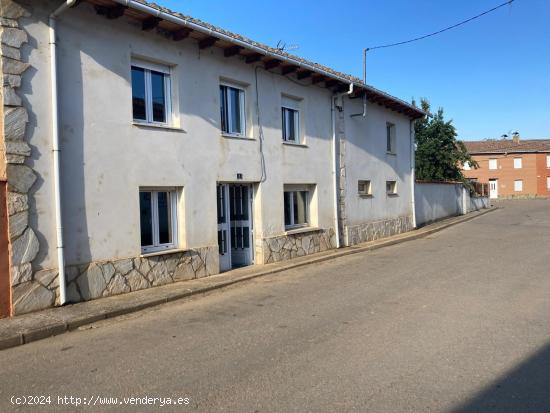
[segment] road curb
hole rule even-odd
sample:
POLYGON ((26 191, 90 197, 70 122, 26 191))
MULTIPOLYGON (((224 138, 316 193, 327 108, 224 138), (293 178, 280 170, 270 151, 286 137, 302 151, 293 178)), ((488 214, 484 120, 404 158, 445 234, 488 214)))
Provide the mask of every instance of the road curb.
MULTIPOLYGON (((161 297, 144 297, 136 302, 122 303, 116 304, 116 300, 129 295, 128 294, 96 300, 106 303, 110 299, 113 307, 101 308, 94 312, 86 313, 85 303, 75 304, 4 320, 0 320, 0 351, 74 330, 80 327, 102 320, 136 312, 163 304, 207 293, 243 282, 312 264, 319 263, 354 254, 371 251, 390 246, 422 238, 450 227, 472 220, 499 209, 497 206, 483 211, 459 217, 455 217, 426 226, 416 230, 389 238, 327 252, 320 256, 312 256, 277 267, 260 269, 253 273, 227 279, 232 275, 228 273, 201 279, 212 284, 193 288, 188 288, 181 291, 168 291, 161 297), (81 309, 76 315, 70 315, 70 310, 81 309), (226 279, 218 280, 224 276, 226 279)), ((151 289, 129 294, 144 294, 155 289, 151 289)), ((164 287, 174 286, 174 283, 164 287)))

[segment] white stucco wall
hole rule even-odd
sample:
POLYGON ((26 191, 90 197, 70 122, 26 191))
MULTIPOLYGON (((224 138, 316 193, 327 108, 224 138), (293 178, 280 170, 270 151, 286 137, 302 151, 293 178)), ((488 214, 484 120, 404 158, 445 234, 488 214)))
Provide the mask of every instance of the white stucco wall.
POLYGON ((458 183, 425 183, 417 182, 415 186, 415 199, 416 219, 417 225, 421 225, 436 221, 447 217, 456 216, 464 213, 464 197, 462 184, 458 183))
POLYGON ((350 117, 351 114, 362 113, 363 109, 362 99, 351 100, 346 98, 344 102, 345 130, 345 152, 346 174, 345 180, 346 190, 346 208, 347 224, 351 226, 358 225, 368 222, 404 216, 412 214, 411 167, 411 141, 410 118, 375 104, 368 103, 366 117, 350 117), (394 123, 396 134, 396 149, 395 154, 387 154, 386 127, 387 122, 394 123), (370 180, 372 187, 372 197, 365 197, 358 194, 358 180, 370 180), (386 194, 386 181, 397 181, 397 195, 392 196, 386 194))
MULTIPOLYGON (((175 186, 183 188, 183 197, 178 211, 181 231, 180 248, 193 248, 217 244, 216 199, 216 181, 236 181, 237 173, 242 173, 244 182, 259 182, 261 177, 260 156, 257 121, 254 65, 247 65, 238 57, 224 58, 221 50, 214 47, 200 52, 194 39, 175 42, 153 32, 145 32, 129 19, 108 20, 98 16, 89 4, 84 3, 68 11, 58 20, 59 40, 60 125, 62 152, 62 198, 67 266, 107 259, 138 256, 140 251, 139 207, 138 190, 140 186, 175 186), (173 66, 173 90, 179 112, 180 130, 137 127, 132 124, 130 65, 133 56, 140 56, 173 66), (219 86, 221 77, 246 85, 247 118, 250 140, 223 138, 220 133, 219 86)), ((312 224, 322 228, 334 228, 333 187, 331 168, 331 91, 317 87, 302 87, 280 76, 259 70, 260 107, 267 175, 256 194, 254 219, 256 240, 284 233, 283 184, 316 184, 316 189, 311 211, 312 224), (281 139, 281 97, 283 93, 302 98, 301 124, 304 129, 306 147, 283 145, 281 139)), ((33 149, 30 164, 40 176, 31 196, 30 221, 40 240, 40 252, 33 264, 37 269, 56 267, 54 206, 52 175, 49 63, 47 16, 60 2, 47 0, 35 3, 33 16, 23 22, 31 38, 23 56, 32 66, 32 74, 25 78, 21 92, 30 109, 29 142, 33 149)), ((400 211, 392 206, 388 213, 400 211)))

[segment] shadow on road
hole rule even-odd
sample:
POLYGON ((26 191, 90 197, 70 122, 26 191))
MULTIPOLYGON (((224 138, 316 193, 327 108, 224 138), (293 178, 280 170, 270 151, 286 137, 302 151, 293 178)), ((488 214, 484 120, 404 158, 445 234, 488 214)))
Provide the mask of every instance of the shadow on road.
POLYGON ((509 413, 532 412, 550 412, 550 344, 546 346, 521 364, 493 383, 469 401, 453 410, 452 413, 489 412, 509 413))

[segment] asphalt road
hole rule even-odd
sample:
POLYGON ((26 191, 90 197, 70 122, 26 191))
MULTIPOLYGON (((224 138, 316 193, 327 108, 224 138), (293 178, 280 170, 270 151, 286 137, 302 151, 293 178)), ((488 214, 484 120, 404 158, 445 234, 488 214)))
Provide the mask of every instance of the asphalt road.
POLYGON ((515 201, 501 204, 503 209, 422 239, 269 276, 185 302, 174 303, 125 317, 102 322, 90 328, 0 352, 0 411, 94 411, 139 412, 143 411, 312 412, 550 412, 550 201, 515 201), (189 398, 188 405, 157 407, 149 405, 86 406, 58 405, 58 396, 79 397, 81 403, 102 402, 98 397, 136 397, 183 398, 189 398), (45 405, 16 408, 9 400, 12 396, 52 396, 45 405))

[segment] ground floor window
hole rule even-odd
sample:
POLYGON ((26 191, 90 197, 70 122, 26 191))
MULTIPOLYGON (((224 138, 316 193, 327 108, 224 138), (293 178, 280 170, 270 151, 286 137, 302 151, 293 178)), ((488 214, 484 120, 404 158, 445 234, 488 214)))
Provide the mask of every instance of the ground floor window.
POLYGON ((285 228, 288 229, 305 226, 309 225, 309 204, 310 194, 308 190, 284 190, 284 210, 285 228))
POLYGON ((514 190, 515 192, 519 192, 523 191, 523 180, 515 180, 514 183, 514 190))
POLYGON ((142 189, 139 194, 140 208, 140 219, 141 249, 143 253, 147 253, 176 248, 177 244, 177 194, 175 190, 171 189, 146 190, 142 189))
POLYGON ((395 181, 386 181, 386 193, 389 195, 397 195, 397 182, 395 181))

